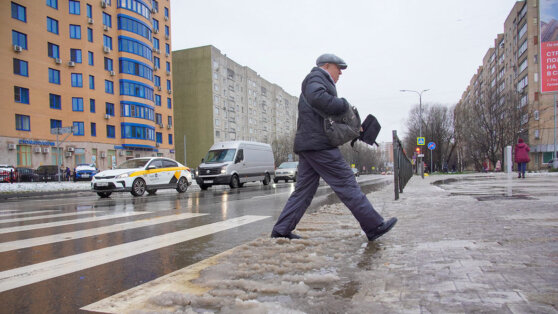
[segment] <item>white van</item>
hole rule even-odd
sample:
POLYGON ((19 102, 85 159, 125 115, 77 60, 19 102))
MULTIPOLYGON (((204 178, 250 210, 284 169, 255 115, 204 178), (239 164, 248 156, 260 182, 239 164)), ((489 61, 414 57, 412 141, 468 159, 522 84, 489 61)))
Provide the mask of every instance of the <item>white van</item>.
POLYGON ((202 190, 204 190, 213 185, 229 185, 232 189, 242 187, 246 182, 261 181, 264 185, 268 185, 271 181, 271 176, 274 172, 274 158, 271 146, 269 144, 246 141, 232 141, 217 143, 212 146, 206 156, 198 167, 196 177, 196 181, 202 190))

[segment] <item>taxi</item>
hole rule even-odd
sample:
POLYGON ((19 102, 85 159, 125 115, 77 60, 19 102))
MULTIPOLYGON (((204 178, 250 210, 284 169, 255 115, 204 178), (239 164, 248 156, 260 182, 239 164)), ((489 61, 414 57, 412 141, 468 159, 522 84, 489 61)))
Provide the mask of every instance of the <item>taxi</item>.
POLYGON ((134 196, 141 196, 146 192, 149 194, 155 194, 158 189, 175 189, 180 193, 184 193, 192 183, 192 176, 189 168, 172 159, 160 157, 145 157, 131 159, 124 162, 113 169, 100 172, 93 177, 91 183, 91 187, 92 191, 97 193, 102 199, 108 197, 114 192, 129 192, 134 196))

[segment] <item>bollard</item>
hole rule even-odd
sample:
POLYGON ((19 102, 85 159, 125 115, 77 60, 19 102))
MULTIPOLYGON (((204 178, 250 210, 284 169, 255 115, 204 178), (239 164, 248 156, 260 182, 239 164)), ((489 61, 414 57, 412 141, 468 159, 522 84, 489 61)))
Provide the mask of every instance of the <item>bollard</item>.
POLYGON ((505 154, 505 158, 504 162, 505 166, 505 173, 511 174, 512 172, 513 161, 512 160, 512 147, 510 146, 506 146, 505 154))

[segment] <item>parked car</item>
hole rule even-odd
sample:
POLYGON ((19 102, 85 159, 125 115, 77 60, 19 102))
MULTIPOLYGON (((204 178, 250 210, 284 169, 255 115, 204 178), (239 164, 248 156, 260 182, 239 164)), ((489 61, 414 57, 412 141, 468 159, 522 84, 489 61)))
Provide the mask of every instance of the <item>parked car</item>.
POLYGON ((19 182, 32 182, 39 181, 39 177, 36 173, 35 169, 22 167, 17 167, 16 170, 17 170, 18 178, 19 182))
POLYGON ((92 180, 93 176, 98 173, 98 168, 97 170, 95 164, 78 164, 78 165, 75 169, 75 174, 74 181, 85 180, 92 180))
POLYGON ((108 197, 114 192, 129 192, 135 196, 141 196, 146 192, 149 194, 155 194, 158 189, 175 189, 180 193, 184 193, 192 183, 192 178, 190 169, 172 159, 159 157, 144 157, 131 159, 124 162, 113 169, 100 172, 95 175, 91 182, 91 187, 92 191, 97 193, 102 199, 108 197))
POLYGON ((268 185, 271 181, 271 176, 274 171, 274 158, 272 150, 269 144, 248 141, 231 141, 227 142, 216 143, 212 146, 198 168, 196 176, 196 180, 201 189, 205 190, 213 185, 228 185, 232 188, 242 187, 246 182, 261 181, 264 185, 268 185))
POLYGON ((285 180, 283 181, 288 182, 288 180, 293 180, 291 181, 296 182, 297 178, 298 164, 300 162, 284 162, 279 165, 279 166, 275 171, 274 182, 276 183, 280 180, 285 180))
MULTIPOLYGON (((52 181, 59 181, 59 179, 58 166, 54 165, 41 165, 43 166, 39 166, 35 172, 37 175, 38 181, 45 181, 43 182, 52 181)), ((62 176, 62 173, 59 174, 62 176)))
POLYGON ((360 173, 357 168, 351 168, 351 169, 353 172, 355 176, 355 177, 359 177, 360 173))
POLYGON ((16 169, 12 166, 3 164, 0 164, 0 182, 11 182, 9 181, 17 182, 17 173, 16 169))

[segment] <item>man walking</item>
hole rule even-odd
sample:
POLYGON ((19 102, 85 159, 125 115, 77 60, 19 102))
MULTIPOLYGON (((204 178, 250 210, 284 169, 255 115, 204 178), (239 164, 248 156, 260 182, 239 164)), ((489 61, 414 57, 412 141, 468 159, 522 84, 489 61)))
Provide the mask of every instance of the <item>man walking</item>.
POLYGON ((397 221, 395 217, 385 221, 380 214, 376 212, 372 205, 362 192, 353 173, 338 148, 330 144, 323 128, 323 118, 314 109, 320 110, 327 115, 339 115, 348 110, 350 105, 345 99, 337 97, 336 84, 343 70, 347 68, 347 64, 340 58, 332 54, 323 54, 316 60, 316 65, 302 82, 302 93, 299 99, 297 129, 293 151, 299 155, 298 177, 295 190, 288 200, 273 229, 271 237, 275 238, 280 237, 295 239, 301 238, 292 232, 310 204, 318 187, 320 176, 328 183, 341 200, 349 209, 357 220, 371 242, 389 231, 397 221))

